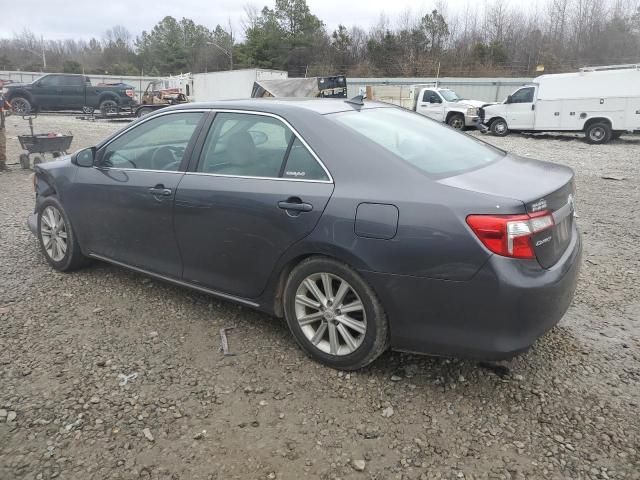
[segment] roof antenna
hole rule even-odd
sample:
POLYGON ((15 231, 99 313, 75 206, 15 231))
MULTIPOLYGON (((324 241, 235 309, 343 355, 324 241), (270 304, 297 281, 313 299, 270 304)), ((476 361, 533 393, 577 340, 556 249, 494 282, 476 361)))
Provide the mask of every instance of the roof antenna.
POLYGON ((347 103, 359 106, 363 106, 364 104, 364 99, 366 98, 366 94, 360 94, 348 100, 345 100, 345 103, 347 103))

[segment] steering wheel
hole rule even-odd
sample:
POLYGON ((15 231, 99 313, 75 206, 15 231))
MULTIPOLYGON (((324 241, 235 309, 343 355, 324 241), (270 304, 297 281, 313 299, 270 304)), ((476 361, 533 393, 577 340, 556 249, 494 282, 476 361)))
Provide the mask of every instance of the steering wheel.
POLYGON ((162 146, 154 151, 151 158, 151 162, 152 168, 157 169, 161 169, 165 170, 167 166, 176 163, 177 159, 176 159, 174 151, 175 147, 166 146, 162 146))

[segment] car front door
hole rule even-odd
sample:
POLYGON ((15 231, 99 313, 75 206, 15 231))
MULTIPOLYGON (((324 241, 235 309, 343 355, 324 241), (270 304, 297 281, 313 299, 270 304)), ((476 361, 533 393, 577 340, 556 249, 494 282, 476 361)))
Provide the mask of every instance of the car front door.
POLYGON ((34 86, 34 92, 36 96, 36 100, 38 107, 45 110, 59 107, 61 98, 61 75, 47 75, 36 82, 34 86))
POLYGON ((443 100, 437 92, 433 90, 424 90, 417 109, 418 113, 419 113, 435 120, 442 122, 444 121, 444 105, 443 100))
POLYGON ((535 87, 524 87, 513 93, 508 100, 506 107, 507 124, 510 129, 519 130, 524 130, 533 129, 535 117, 534 100, 535 87))
POLYGON ((65 204, 70 206, 75 228, 84 250, 96 256, 171 277, 180 278, 182 271, 182 263, 173 226, 173 204, 176 190, 182 178, 192 150, 194 140, 204 121, 205 111, 180 111, 161 114, 143 121, 101 147, 96 154, 95 166, 91 168, 79 168, 77 176, 70 188, 65 204))
POLYGON ((183 280, 215 291, 249 299, 258 297, 264 289, 278 259, 292 244, 311 233, 318 221, 333 191, 333 182, 328 172, 303 140, 282 120, 272 115, 253 113, 219 112, 206 133, 197 165, 193 165, 178 187, 175 203, 175 227, 184 263, 183 280))

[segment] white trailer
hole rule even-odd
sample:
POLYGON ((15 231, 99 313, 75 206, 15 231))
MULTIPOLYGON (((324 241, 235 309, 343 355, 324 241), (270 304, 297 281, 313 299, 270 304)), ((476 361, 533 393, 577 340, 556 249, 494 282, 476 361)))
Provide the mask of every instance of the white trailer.
POLYGON ((242 69, 238 70, 193 74, 192 76, 191 99, 198 102, 219 100, 226 99, 237 99, 250 98, 252 93, 253 86, 256 81, 275 79, 287 79, 289 74, 285 71, 265 69, 242 69))
POLYGON ((584 68, 575 73, 544 75, 535 78, 532 85, 521 87, 510 95, 503 103, 484 107, 480 112, 483 123, 494 135, 505 136, 509 131, 548 132, 584 132, 588 143, 605 143, 627 132, 640 134, 640 64, 584 68))

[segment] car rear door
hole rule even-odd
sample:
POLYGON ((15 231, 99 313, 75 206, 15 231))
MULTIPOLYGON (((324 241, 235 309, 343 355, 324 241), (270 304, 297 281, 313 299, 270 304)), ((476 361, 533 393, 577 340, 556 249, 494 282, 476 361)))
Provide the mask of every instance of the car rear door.
POLYGON ((183 280, 220 292, 244 298, 256 298, 263 291, 278 259, 290 246, 310 233, 317 223, 333 191, 333 183, 329 173, 301 137, 283 120, 273 115, 254 112, 218 112, 209 129, 201 135, 201 152, 198 162, 191 167, 180 184, 176 194, 174 224, 184 264, 183 280))
POLYGON ((85 98, 84 77, 79 75, 70 75, 68 76, 61 76, 61 84, 59 88, 62 98, 60 105, 63 107, 76 109, 84 107, 85 98))
POLYGON ((180 278, 182 271, 182 263, 173 227, 173 204, 177 187, 188 164, 195 140, 207 114, 203 111, 189 110, 162 113, 144 120, 100 148, 96 155, 96 166, 92 168, 79 168, 76 180, 69 186, 65 204, 70 207, 75 229, 86 253, 174 278, 180 278))

